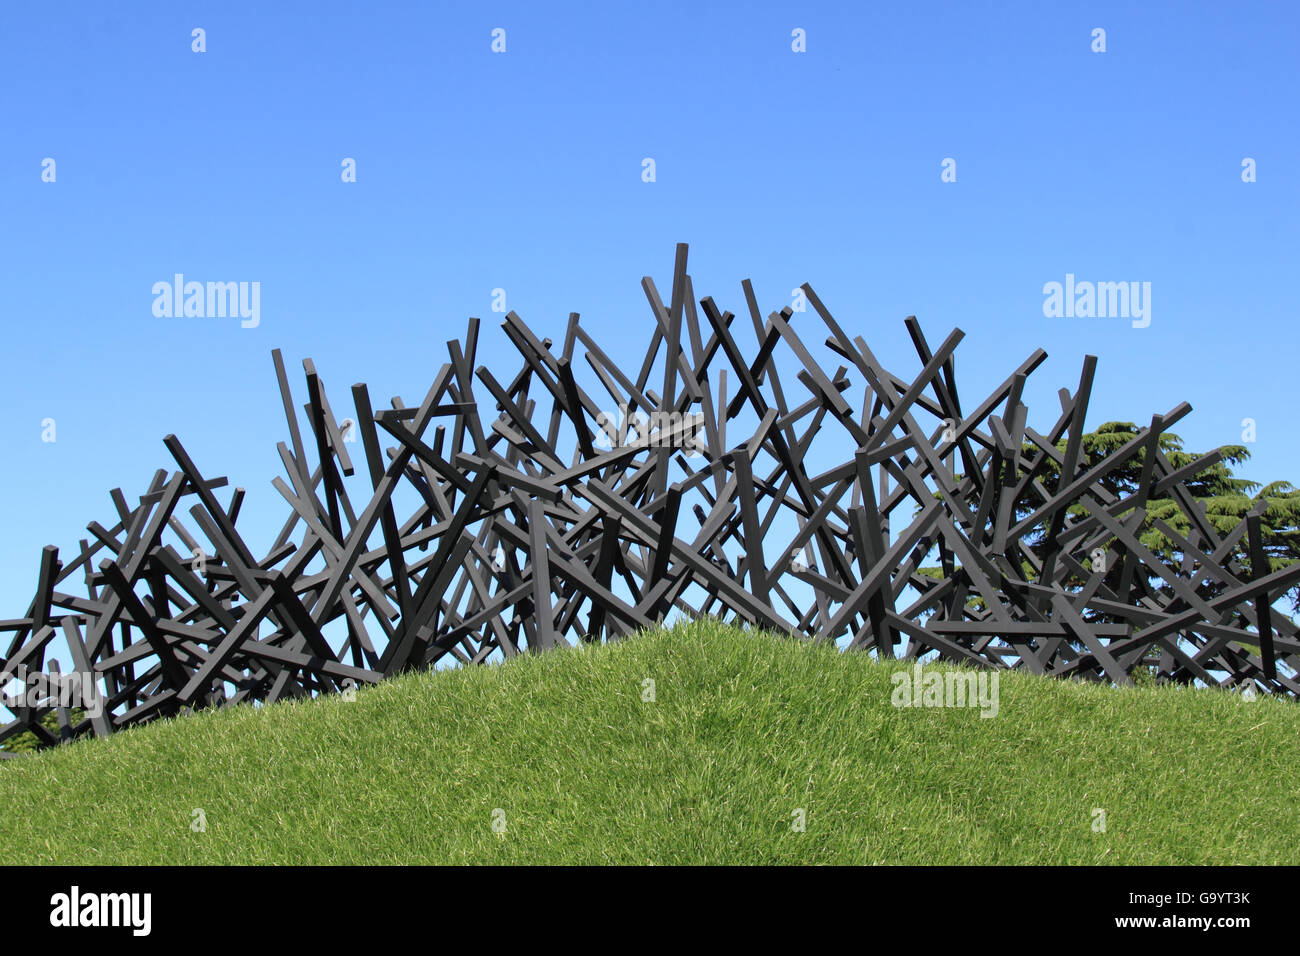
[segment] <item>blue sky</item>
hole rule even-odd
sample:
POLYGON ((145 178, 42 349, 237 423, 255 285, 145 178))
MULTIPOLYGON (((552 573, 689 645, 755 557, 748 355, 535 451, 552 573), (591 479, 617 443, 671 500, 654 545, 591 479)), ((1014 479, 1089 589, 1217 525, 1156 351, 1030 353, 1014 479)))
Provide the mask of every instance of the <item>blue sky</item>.
POLYGON ((108 489, 119 485, 133 504, 157 468, 173 466, 161 438, 175 431, 203 471, 249 490, 239 527, 265 551, 288 509, 269 483, 283 471, 274 445, 286 437, 269 351, 282 348, 300 403, 302 358, 313 357, 338 410, 354 382, 367 381, 377 407, 395 395, 417 404, 470 314, 484 318, 483 364, 514 370, 491 290, 540 332, 560 339, 570 310, 615 355, 639 362, 653 322, 638 283, 646 273, 668 292, 675 242, 689 242, 695 291, 744 316, 740 280, 752 278, 764 312, 782 308, 803 281, 900 376, 920 371, 901 320, 915 313, 935 345, 956 325, 968 334, 957 353, 958 384, 969 402, 980 399, 1038 345, 1050 354, 1026 391, 1032 425, 1046 430, 1058 414, 1057 388, 1075 388, 1084 354, 1100 356, 1089 426, 1114 418, 1142 423, 1186 399, 1195 411, 1175 428, 1196 451, 1241 440, 1243 417, 1258 422, 1248 478, 1300 480, 1292 401, 1300 338, 1293 333, 1298 208, 1296 108, 1300 13, 1288 4, 928 4, 770 3, 572 4, 17 2, 0 1, 0 303, 6 336, 0 390, 0 617, 21 616, 31 598, 43 544, 72 556, 89 520, 116 523, 108 489), (1151 282, 1151 325, 1139 329, 1123 318, 1045 318, 1043 286, 1070 273, 1082 280, 1151 282), (191 280, 260 282, 261 321, 155 317, 151 287, 179 272, 191 280), (340 181, 344 157, 357 160, 357 183, 340 181), (956 160, 957 182, 940 181, 943 159, 956 160), (506 53, 491 52, 493 28, 506 30, 506 53), (1245 157, 1257 161, 1257 182, 1241 182, 1245 157), (206 53, 191 51, 193 28, 206 30, 206 53), (1106 53, 1091 51, 1093 28, 1106 30, 1106 53), (791 51, 793 29, 806 30, 806 53, 791 51), (42 182, 43 159, 56 160, 56 182, 42 182), (656 160, 656 182, 641 181, 645 157, 656 160), (55 419, 57 441, 41 441, 45 418, 55 419))

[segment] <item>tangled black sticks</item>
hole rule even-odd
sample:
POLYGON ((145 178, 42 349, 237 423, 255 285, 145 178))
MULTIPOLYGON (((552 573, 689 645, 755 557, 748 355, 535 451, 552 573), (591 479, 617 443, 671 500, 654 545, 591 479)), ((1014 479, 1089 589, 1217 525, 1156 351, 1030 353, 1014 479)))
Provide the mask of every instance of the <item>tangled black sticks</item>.
POLYGON ((905 659, 935 652, 945 660, 1126 684, 1139 666, 1159 679, 1299 693, 1296 627, 1269 604, 1300 580, 1300 564, 1268 573, 1255 509, 1230 535, 1218 533, 1185 482, 1218 460, 1217 452, 1176 470, 1157 446, 1158 435, 1191 410, 1181 404, 1096 465, 1081 460, 1081 438, 1095 361, 1088 358, 1076 393, 1061 392, 1062 413, 1044 434, 1027 427, 1021 389, 1046 354, 1036 350, 981 404, 964 412, 955 389, 953 356, 960 330, 932 350, 914 319, 906 323, 923 367, 910 381, 884 369, 861 338, 849 339, 808 285, 801 293, 830 334, 824 345, 849 363, 829 375, 807 348, 815 330, 789 306, 762 319, 751 285, 742 284, 758 349, 746 360, 730 313, 695 297, 680 244, 667 306, 649 277, 642 284, 654 316, 650 345, 634 382, 570 316, 559 355, 511 312, 502 325, 523 363, 507 382, 475 363, 480 322, 473 318, 419 406, 373 411, 366 385, 352 387, 355 417, 337 419, 311 362, 306 361, 306 430, 301 429, 279 352, 273 353, 292 447, 278 446, 289 477, 273 482, 293 511, 268 553, 258 560, 235 527, 243 489, 224 507, 214 495, 226 479, 205 479, 175 435, 164 439, 178 471, 159 471, 135 508, 115 489, 116 525, 89 524, 93 539, 65 566, 52 546, 42 553, 37 592, 25 617, 0 623, 11 634, 3 671, 38 671, 59 632, 79 673, 93 673, 105 698, 84 716, 54 701, 7 700, 16 718, 0 731, 1 740, 30 729, 44 746, 89 733, 99 735, 185 709, 334 691, 453 658, 467 664, 582 640, 617 639, 671 614, 712 614, 905 659), (1161 527, 1182 554, 1171 564, 1144 547, 1138 532, 1150 499, 1175 499, 1189 518, 1188 534, 1161 527), (1119 498, 1102 479, 1140 459, 1138 489, 1119 498), (358 446, 364 481, 371 499, 358 512, 343 479, 354 475, 358 446), (776 361, 792 354, 802 392, 796 405, 776 361), (596 380, 590 392, 579 385, 573 358, 578 347, 596 380), (1253 573, 1232 560, 1239 542, 1250 543, 1253 573), (73 596, 61 587, 81 572, 88 596, 73 596), (655 364, 662 364, 661 392, 649 388, 655 364), (816 449, 836 457, 816 474, 816 449), (755 423, 737 442, 737 420, 755 423), (192 533, 179 511, 191 501, 192 533), (415 511, 398 515, 399 492, 415 511), (56 712, 58 734, 42 723, 56 712))

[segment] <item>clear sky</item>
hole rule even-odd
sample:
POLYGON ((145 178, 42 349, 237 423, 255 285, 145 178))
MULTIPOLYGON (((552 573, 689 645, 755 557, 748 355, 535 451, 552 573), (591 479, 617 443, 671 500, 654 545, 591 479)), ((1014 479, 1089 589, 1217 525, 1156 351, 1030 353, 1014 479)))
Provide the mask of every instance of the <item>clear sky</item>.
POLYGON ((54 543, 70 559, 89 521, 117 522, 107 490, 119 485, 133 504, 156 469, 174 467, 161 438, 175 431, 203 471, 249 489, 240 527, 260 555, 278 532, 287 508, 269 482, 283 471, 274 444, 287 439, 269 351, 282 348, 299 402, 304 400, 300 360, 313 357, 338 411, 354 382, 367 381, 377 407, 396 394, 417 404, 470 314, 485 319, 482 363, 504 362, 510 347, 492 310, 494 289, 539 332, 560 339, 570 310, 615 354, 639 362, 653 323, 638 282, 647 273, 668 294, 675 242, 689 242, 695 291, 745 317, 740 280, 752 278, 764 313, 783 307, 803 281, 900 376, 920 371, 901 320, 915 313, 935 345, 956 325, 968 333, 957 354, 958 385, 973 403, 1039 345, 1050 354, 1027 390, 1031 425, 1046 430, 1058 415, 1057 388, 1075 388, 1084 354, 1100 356, 1089 427, 1111 418, 1143 423, 1186 399, 1195 411, 1175 428, 1195 451, 1242 440, 1242 419, 1257 421, 1248 478, 1300 480, 1295 418, 1297 198, 1300 6, 1286 3, 360 3, 0 2, 0 301, 5 333, 0 387, 0 618, 23 615, 34 589, 41 546, 54 543), (260 282, 260 319, 156 317, 152 286, 179 273, 189 280, 260 282), (1126 318, 1044 316, 1044 284, 1078 280, 1150 283, 1150 325, 1138 329, 1126 318), (341 181, 344 159, 356 160, 356 183, 341 181), (1257 182, 1242 182, 1244 159, 1254 159, 1257 182), (206 52, 192 51, 194 28, 205 30, 206 52), (955 160, 956 182, 942 181, 944 159, 955 160), (505 53, 492 52, 495 28, 505 30, 505 53), (1106 52, 1093 52, 1095 28, 1105 29, 1106 52), (793 51, 793 30, 805 30, 806 52, 793 51), (655 160, 655 182, 642 181, 644 159, 655 160))

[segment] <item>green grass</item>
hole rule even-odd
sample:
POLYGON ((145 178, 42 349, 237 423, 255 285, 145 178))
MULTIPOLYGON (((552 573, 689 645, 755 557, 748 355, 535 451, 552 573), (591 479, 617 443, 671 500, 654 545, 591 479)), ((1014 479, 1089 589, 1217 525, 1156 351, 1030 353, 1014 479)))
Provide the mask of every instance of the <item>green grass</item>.
POLYGON ((1225 692, 1155 687, 1119 690, 1002 673, 997 718, 983 719, 975 709, 901 709, 890 705, 894 665, 816 645, 701 622, 608 645, 522 658, 497 666, 411 675, 354 695, 187 716, 0 764, 0 839, 11 863, 560 863, 1005 863, 1016 864, 1295 863, 1300 856, 1296 785, 1300 756, 1300 706, 1269 698, 1246 703, 1225 692), (1094 807, 1106 810, 1106 832, 1094 832, 1094 807), (655 700, 642 701, 646 679, 654 680, 655 700), (803 833, 792 827, 799 808, 807 815, 803 833), (191 825, 201 807, 207 830, 191 825), (497 810, 506 830, 492 830, 497 810))

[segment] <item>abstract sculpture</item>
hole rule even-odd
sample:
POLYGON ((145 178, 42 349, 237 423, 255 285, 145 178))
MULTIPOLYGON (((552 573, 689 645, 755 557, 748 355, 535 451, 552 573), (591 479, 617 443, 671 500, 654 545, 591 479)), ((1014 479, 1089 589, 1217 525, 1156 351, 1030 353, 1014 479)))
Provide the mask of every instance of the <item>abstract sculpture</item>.
POLYGON ((65 565, 52 545, 42 553, 36 594, 25 616, 1 622, 7 675, 39 672, 60 637, 77 671, 93 675, 105 698, 78 720, 66 706, 19 703, 0 740, 31 730, 44 747, 195 708, 329 692, 451 659, 468 664, 584 640, 616 639, 675 615, 711 614, 900 659, 932 654, 956 662, 1126 685, 1138 667, 1162 680, 1299 694, 1296 627, 1269 604, 1300 581, 1300 564, 1269 573, 1255 508, 1231 534, 1218 533, 1184 483, 1217 460, 1217 452, 1175 470, 1156 439, 1191 409, 1179 404, 1097 465, 1081 463, 1081 439, 1095 362, 1090 356, 1075 394, 1061 390, 1061 412, 1043 433, 1028 426, 1022 388, 1046 354, 1036 350, 977 406, 958 401, 953 358, 960 330, 932 349, 913 318, 906 323, 923 367, 911 380, 884 369, 861 338, 850 339, 807 284, 801 294, 816 316, 787 307, 763 318, 748 280, 743 287, 756 349, 743 354, 734 315, 695 297, 680 244, 667 305, 649 277, 642 283, 653 314, 650 345, 634 378, 604 353, 571 314, 559 350, 510 312, 502 326, 521 359, 512 377, 475 367, 480 322, 473 318, 419 406, 374 410, 365 384, 351 388, 355 413, 339 420, 310 361, 306 361, 305 427, 301 429, 280 353, 273 353, 291 441, 278 447, 288 475, 273 482, 292 510, 269 552, 256 557, 236 528, 243 489, 223 505, 215 494, 227 481, 205 477, 174 435, 164 439, 177 470, 161 470, 133 508, 115 488, 116 523, 91 523, 78 553, 65 565), (1149 499, 1175 498, 1191 523, 1186 536, 1165 525, 1182 558, 1170 564, 1144 547, 1137 533, 1149 499), (1120 498, 1106 489, 1106 475, 1141 458, 1139 490, 1120 498), (847 364, 829 373, 809 350, 823 344, 847 364), (1252 556, 1249 572, 1232 558, 1240 543, 1252 556), (58 734, 41 722, 57 712, 58 734), (86 596, 69 593, 80 577, 86 596))

